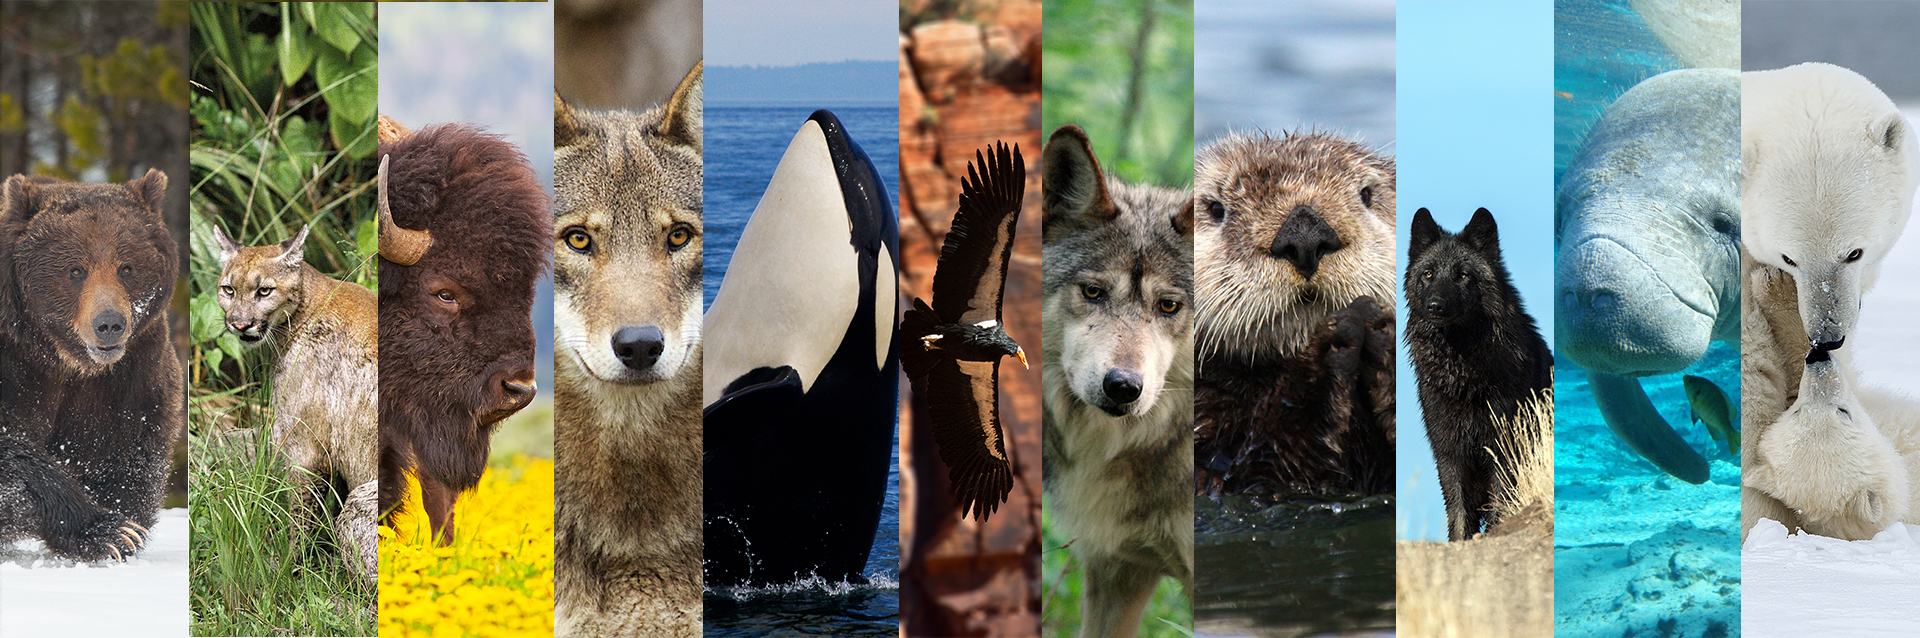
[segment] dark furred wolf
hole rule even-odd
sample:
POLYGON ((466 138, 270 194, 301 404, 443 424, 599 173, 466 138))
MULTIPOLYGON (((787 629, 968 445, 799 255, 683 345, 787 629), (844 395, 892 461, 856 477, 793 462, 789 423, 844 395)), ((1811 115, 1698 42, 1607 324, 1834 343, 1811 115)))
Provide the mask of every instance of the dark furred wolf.
POLYGON ((1488 209, 1480 208, 1462 232, 1452 235, 1439 227, 1427 209, 1421 208, 1413 219, 1405 281, 1408 316, 1404 337, 1417 378, 1419 397, 1446 504, 1450 541, 1466 540, 1481 531, 1494 492, 1497 467, 1512 466, 1512 459, 1496 458, 1499 436, 1494 420, 1511 419, 1522 404, 1552 384, 1552 354, 1527 314, 1503 264, 1495 221, 1488 209))

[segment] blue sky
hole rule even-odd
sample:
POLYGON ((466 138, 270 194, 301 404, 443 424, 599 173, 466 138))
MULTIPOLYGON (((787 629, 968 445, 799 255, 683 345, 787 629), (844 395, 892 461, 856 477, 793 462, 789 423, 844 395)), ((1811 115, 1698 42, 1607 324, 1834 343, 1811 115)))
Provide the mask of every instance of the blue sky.
MULTIPOLYGON (((1417 208, 1429 208, 1442 228, 1458 233, 1478 207, 1489 208, 1498 223, 1503 254, 1528 312, 1552 345, 1553 209, 1553 19, 1551 2, 1516 0, 1464 3, 1435 0, 1400 0, 1397 13, 1398 233, 1400 264, 1404 271, 1408 233, 1417 208)), ((1414 377, 1401 345, 1398 385, 1398 538, 1445 541, 1445 512, 1419 406, 1414 377)), ((1406 317, 1403 294, 1399 318, 1403 331, 1406 317)))
POLYGON ((714 0, 704 3, 704 53, 707 66, 787 66, 815 62, 833 62, 849 60, 896 60, 898 56, 898 3, 869 0, 817 0, 810 2, 793 2, 789 0, 714 0))

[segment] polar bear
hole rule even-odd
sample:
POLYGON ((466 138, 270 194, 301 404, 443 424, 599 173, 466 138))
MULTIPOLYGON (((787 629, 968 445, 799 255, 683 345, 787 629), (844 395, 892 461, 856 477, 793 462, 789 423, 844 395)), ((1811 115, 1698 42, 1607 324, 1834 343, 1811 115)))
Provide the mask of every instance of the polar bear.
POLYGON ((1887 523, 1920 511, 1903 501, 1920 492, 1905 485, 1908 474, 1919 478, 1920 403, 1895 393, 1857 386, 1847 340, 1857 321, 1862 295, 1876 283, 1881 262, 1905 228, 1920 181, 1920 138, 1892 103, 1867 79, 1840 66, 1814 63, 1742 74, 1742 244, 1743 465, 1751 474, 1742 489, 1743 536, 1761 516, 1844 538, 1869 538, 1887 523), (1845 468, 1821 468, 1811 461, 1777 462, 1784 458, 1822 458, 1816 453, 1788 453, 1794 443, 1856 446, 1845 468), (1877 493, 1878 504, 1855 501, 1853 514, 1843 514, 1844 500, 1865 490, 1877 493), (1869 423, 1880 435, 1858 433, 1869 423))

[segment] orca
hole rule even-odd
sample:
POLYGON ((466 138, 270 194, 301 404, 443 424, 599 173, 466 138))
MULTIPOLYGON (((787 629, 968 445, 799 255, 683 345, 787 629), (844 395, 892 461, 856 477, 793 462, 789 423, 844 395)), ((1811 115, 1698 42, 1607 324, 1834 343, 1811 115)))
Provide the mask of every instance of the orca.
POLYGON ((830 111, 815 111, 794 135, 738 242, 721 285, 704 319, 704 575, 706 587, 778 584, 815 576, 830 582, 860 583, 884 505, 898 418, 899 364, 894 335, 898 325, 898 223, 892 200, 871 161, 830 111))

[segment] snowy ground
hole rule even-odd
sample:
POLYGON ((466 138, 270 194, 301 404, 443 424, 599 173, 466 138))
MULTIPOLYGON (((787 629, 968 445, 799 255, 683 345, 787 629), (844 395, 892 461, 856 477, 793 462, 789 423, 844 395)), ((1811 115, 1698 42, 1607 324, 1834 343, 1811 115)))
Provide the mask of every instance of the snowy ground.
POLYGON ((188 631, 188 522, 185 508, 163 510, 153 529, 149 547, 126 563, 77 563, 49 557, 38 540, 24 541, 9 547, 0 547, 0 634, 8 637, 53 636, 76 638, 87 636, 186 636, 188 631))
MULTIPOLYGON (((1757 637, 1831 635, 1868 636, 1914 636, 1920 633, 1920 525, 1897 524, 1870 540, 1851 542, 1813 535, 1792 534, 1779 523, 1763 519, 1750 534, 1742 550, 1744 589, 1743 625, 1748 635, 1757 637)), ((1896 390, 1920 399, 1920 367, 1913 363, 1920 355, 1920 330, 1915 330, 1913 317, 1920 312, 1920 281, 1912 277, 1920 268, 1920 229, 1911 222, 1886 260, 1877 287, 1865 296, 1855 333, 1861 347, 1852 354, 1862 384, 1896 390)), ((1920 105, 1908 105, 1902 110, 1910 122, 1920 122, 1920 105)))

